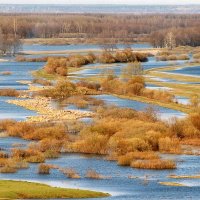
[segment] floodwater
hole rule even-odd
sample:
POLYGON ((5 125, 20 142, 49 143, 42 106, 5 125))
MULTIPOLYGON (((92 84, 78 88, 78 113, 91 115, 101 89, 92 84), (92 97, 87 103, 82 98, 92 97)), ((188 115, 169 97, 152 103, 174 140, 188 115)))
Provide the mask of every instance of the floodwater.
MULTIPOLYGON (((39 45, 41 44, 31 45, 26 44, 24 45, 23 46, 23 51, 65 51, 72 50, 72 51, 76 50, 80 51, 81 50, 97 50, 102 48, 101 45, 90 44, 86 44, 68 45, 39 45)), ((134 49, 139 49, 152 48, 152 46, 150 44, 146 43, 139 44, 139 43, 137 44, 130 44, 128 47, 130 47, 134 49)), ((119 44, 118 43, 117 48, 122 49, 122 48, 126 48, 127 46, 128 45, 119 44)))
MULTIPOLYGON (((200 173, 200 160, 198 156, 176 155, 162 155, 165 157, 173 159, 177 162, 177 169, 173 170, 142 170, 119 166, 115 162, 109 161, 100 156, 90 156, 82 154, 63 154, 57 159, 48 160, 45 162, 65 168, 73 168, 81 175, 81 179, 69 179, 59 171, 57 169, 53 169, 49 175, 41 175, 37 173, 38 164, 30 164, 30 169, 23 169, 14 174, 0 174, 0 179, 22 180, 33 181, 47 184, 58 187, 76 188, 96 190, 110 193, 113 196, 106 198, 102 198, 100 199, 117 200, 146 200, 169 199, 186 200, 191 199, 196 200, 200 199, 200 183, 199 179, 180 179, 176 180, 170 179, 167 176, 171 174, 184 175, 194 175, 200 173), (85 178, 85 175, 88 169, 93 169, 105 177, 105 179, 96 180, 85 178), (164 181, 177 182, 186 185, 187 187, 162 186, 158 182, 166 182, 164 181)), ((10 76, 0 76, 0 87, 2 88, 11 87, 20 90, 27 90, 27 85, 20 84, 18 81, 25 80, 33 80, 30 71, 40 69, 45 63, 20 63, 12 61, 13 62, 0 63, 0 72, 7 71, 13 72, 10 76)), ((31 115, 37 114, 14 105, 8 104, 5 102, 11 97, 0 97, 0 119, 10 118, 20 120, 22 120, 31 115)), ((99 95, 94 98, 99 98, 110 104, 114 104, 123 107, 127 107, 139 110, 143 110, 150 105, 132 100, 121 99, 110 95, 99 95)), ((23 145, 19 148, 25 148, 30 142, 22 139, 11 137, 0 138, 0 147, 3 151, 10 152, 11 149, 18 144, 23 145)), ((166 117, 173 116, 181 117, 185 115, 180 112, 160 107, 155 108, 159 109, 160 114, 166 117)), ((156 67, 161 65, 152 60, 144 64, 144 66, 156 67)), ((48 46, 41 47, 41 46, 36 45, 30 48, 38 48, 42 50, 48 48, 48 46)), ((82 74, 92 73, 86 71, 82 74)), ((72 105, 70 109, 75 109, 72 105)), ((56 48, 55 46, 51 48, 56 48)))
POLYGON ((199 77, 200 77, 200 66, 196 66, 192 67, 187 67, 178 69, 171 71, 168 72, 173 73, 179 74, 192 76, 199 77))

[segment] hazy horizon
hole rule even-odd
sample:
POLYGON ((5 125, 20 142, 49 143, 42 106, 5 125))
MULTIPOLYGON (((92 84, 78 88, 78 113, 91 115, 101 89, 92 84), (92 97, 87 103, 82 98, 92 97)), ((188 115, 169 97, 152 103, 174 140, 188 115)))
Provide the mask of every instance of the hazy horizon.
POLYGON ((124 5, 166 5, 190 5, 199 4, 200 6, 200 0, 182 0, 179 2, 178 2, 174 0, 154 0, 152 3, 152 0, 29 0, 28 2, 25 0, 0 0, 0 4, 67 4, 65 5, 71 4, 73 5, 78 4, 76 5, 82 4, 89 5, 87 4, 95 5, 99 5, 97 4, 103 5, 114 4, 119 5, 117 4, 124 5))

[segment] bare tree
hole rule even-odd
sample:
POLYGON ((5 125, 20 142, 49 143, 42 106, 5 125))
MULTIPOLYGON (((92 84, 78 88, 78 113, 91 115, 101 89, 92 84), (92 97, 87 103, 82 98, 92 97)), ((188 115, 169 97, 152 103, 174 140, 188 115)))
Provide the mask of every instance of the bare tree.
POLYGON ((173 33, 171 32, 167 33, 167 34, 164 40, 164 46, 167 48, 171 49, 171 50, 176 47, 176 39, 173 33))

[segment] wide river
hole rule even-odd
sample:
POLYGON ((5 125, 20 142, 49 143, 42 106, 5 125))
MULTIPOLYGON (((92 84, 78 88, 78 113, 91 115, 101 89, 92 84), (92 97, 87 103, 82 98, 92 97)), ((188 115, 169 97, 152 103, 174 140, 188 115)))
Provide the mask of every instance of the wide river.
MULTIPOLYGON (((115 162, 108 161, 99 156, 90 156, 82 154, 62 154, 61 158, 46 161, 46 162, 68 168, 73 168, 81 175, 82 179, 69 179, 56 169, 52 170, 50 175, 39 175, 37 172, 37 164, 31 164, 29 169, 23 169, 14 174, 0 174, 0 179, 24 180, 50 184, 50 185, 55 186, 75 188, 88 189, 109 192, 112 196, 108 198, 100 198, 103 199, 123 200, 170 199, 200 199, 200 181, 197 179, 190 179, 170 180, 166 177, 171 174, 184 175, 184 174, 191 175, 198 174, 200 171, 200 160, 198 156, 174 155, 166 155, 164 156, 176 160, 178 168, 174 170, 165 170, 161 171, 153 170, 141 170, 118 166, 115 162), (109 178, 95 181, 84 177, 88 169, 92 169, 109 178), (157 182, 164 182, 165 181, 172 181, 181 183, 186 185, 188 187, 178 187, 162 186, 157 182), (137 178, 131 179, 130 176, 136 176, 137 178)), ((8 62, 0 62, 0 72, 7 71, 13 72, 11 76, 0 76, 0 88, 14 88, 18 90, 26 90, 27 86, 20 83, 17 81, 26 80, 32 80, 31 71, 39 69, 45 64, 43 63, 21 63, 11 60, 8 62)), ((18 120, 23 120, 28 116, 37 114, 17 106, 5 103, 10 97, 0 97, 0 119, 12 118, 18 120)), ((149 105, 135 101, 120 99, 110 95, 95 96, 102 99, 109 104, 115 104, 122 107, 127 107, 140 110, 144 109, 149 105)), ((14 144, 23 144, 22 148, 26 147, 29 142, 18 138, 6 137, 4 138, 0 138, 0 148, 6 151, 10 151, 14 144)), ((177 117, 183 117, 184 113, 161 107, 156 107, 164 118, 177 117)), ((74 76, 81 77, 99 74, 98 69, 86 66, 74 76)), ((152 67, 166 66, 174 63, 162 62, 157 62, 151 58, 148 62, 144 64, 144 68, 148 69, 152 67)), ((35 45, 24 47, 30 50, 52 50, 47 48, 49 46, 35 45)), ((114 68, 118 73, 124 65, 117 65, 114 68)), ((55 46, 50 47, 55 50, 55 46)), ((83 44, 79 48, 83 48, 83 44)))

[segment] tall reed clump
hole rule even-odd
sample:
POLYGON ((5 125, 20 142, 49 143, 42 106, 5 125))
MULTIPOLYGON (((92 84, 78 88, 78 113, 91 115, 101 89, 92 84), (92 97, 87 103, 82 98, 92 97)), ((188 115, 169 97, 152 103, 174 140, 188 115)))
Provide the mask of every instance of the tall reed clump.
POLYGON ((146 97, 150 99, 153 99, 158 100, 164 102, 173 102, 174 98, 174 95, 167 91, 161 91, 153 90, 145 88, 145 82, 143 77, 141 76, 130 76, 133 78, 131 78, 126 82, 119 80, 121 79, 115 78, 108 78, 103 81, 101 85, 102 91, 116 94, 120 95, 133 96, 141 96, 146 97))
POLYGON ((102 179, 105 178, 94 170, 92 169, 88 169, 90 170, 87 170, 85 177, 91 179, 102 179))
POLYGON ((7 76, 12 75, 12 72, 10 71, 2 71, 4 72, 0 72, 0 75, 7 76))
MULTIPOLYGON (((124 63, 137 61, 140 62, 145 62, 148 60, 146 54, 133 52, 133 51, 129 49, 126 49, 122 51, 119 51, 115 54, 105 51, 100 55, 98 57, 93 54, 94 53, 89 53, 86 55, 74 55, 66 57, 59 58, 53 57, 49 57, 46 64, 44 68, 45 72, 49 74, 56 74, 62 76, 67 76, 68 74, 68 68, 72 67, 74 68, 78 68, 84 65, 90 64, 95 62, 106 63, 119 63, 126 62, 124 63)), ((19 60, 22 61, 27 59, 20 58, 19 60)))
POLYGON ((50 74, 57 74, 61 76, 67 76, 68 74, 68 68, 71 67, 77 68, 87 64, 93 63, 94 62, 96 58, 94 54, 90 53, 86 55, 75 55, 67 57, 60 58, 52 57, 48 58, 47 63, 44 68, 45 71, 50 74))
POLYGON ((45 86, 52 86, 52 82, 44 79, 34 79, 33 82, 35 84, 39 84, 45 86))
POLYGON ((8 88, 4 88, 6 89, 0 89, 0 96, 5 96, 14 97, 18 97, 20 94, 20 92, 14 89, 8 88))
POLYGON ((160 170, 167 169, 176 169, 176 165, 174 161, 170 160, 166 160, 157 159, 153 160, 140 160, 134 161, 131 163, 131 167, 135 168, 144 169, 160 170))
POLYGON ((47 61, 49 57, 45 56, 46 57, 34 58, 30 58, 22 56, 17 56, 15 60, 18 62, 47 62, 47 61))
POLYGON ((50 169, 51 169, 49 165, 45 164, 40 164, 38 167, 38 173, 41 174, 50 174, 50 169))
POLYGON ((154 152, 150 151, 148 152, 130 152, 122 156, 119 156, 118 159, 118 164, 124 166, 130 166, 130 164, 131 164, 133 160, 154 160, 159 158, 159 156, 154 152))
POLYGON ((68 169, 62 168, 61 167, 60 171, 69 178, 74 179, 79 179, 80 177, 80 176, 76 171, 75 169, 71 168, 66 168, 68 169))
POLYGON ((171 55, 164 55, 158 56, 156 57, 157 61, 168 61, 183 60, 189 60, 190 59, 188 55, 186 54, 182 54, 178 55, 174 54, 169 54, 171 55))
POLYGON ((98 61, 101 63, 121 63, 136 62, 144 62, 148 61, 147 55, 143 53, 134 52, 130 49, 125 49, 121 51, 118 51, 114 54, 108 51, 105 51, 99 56, 98 61))

